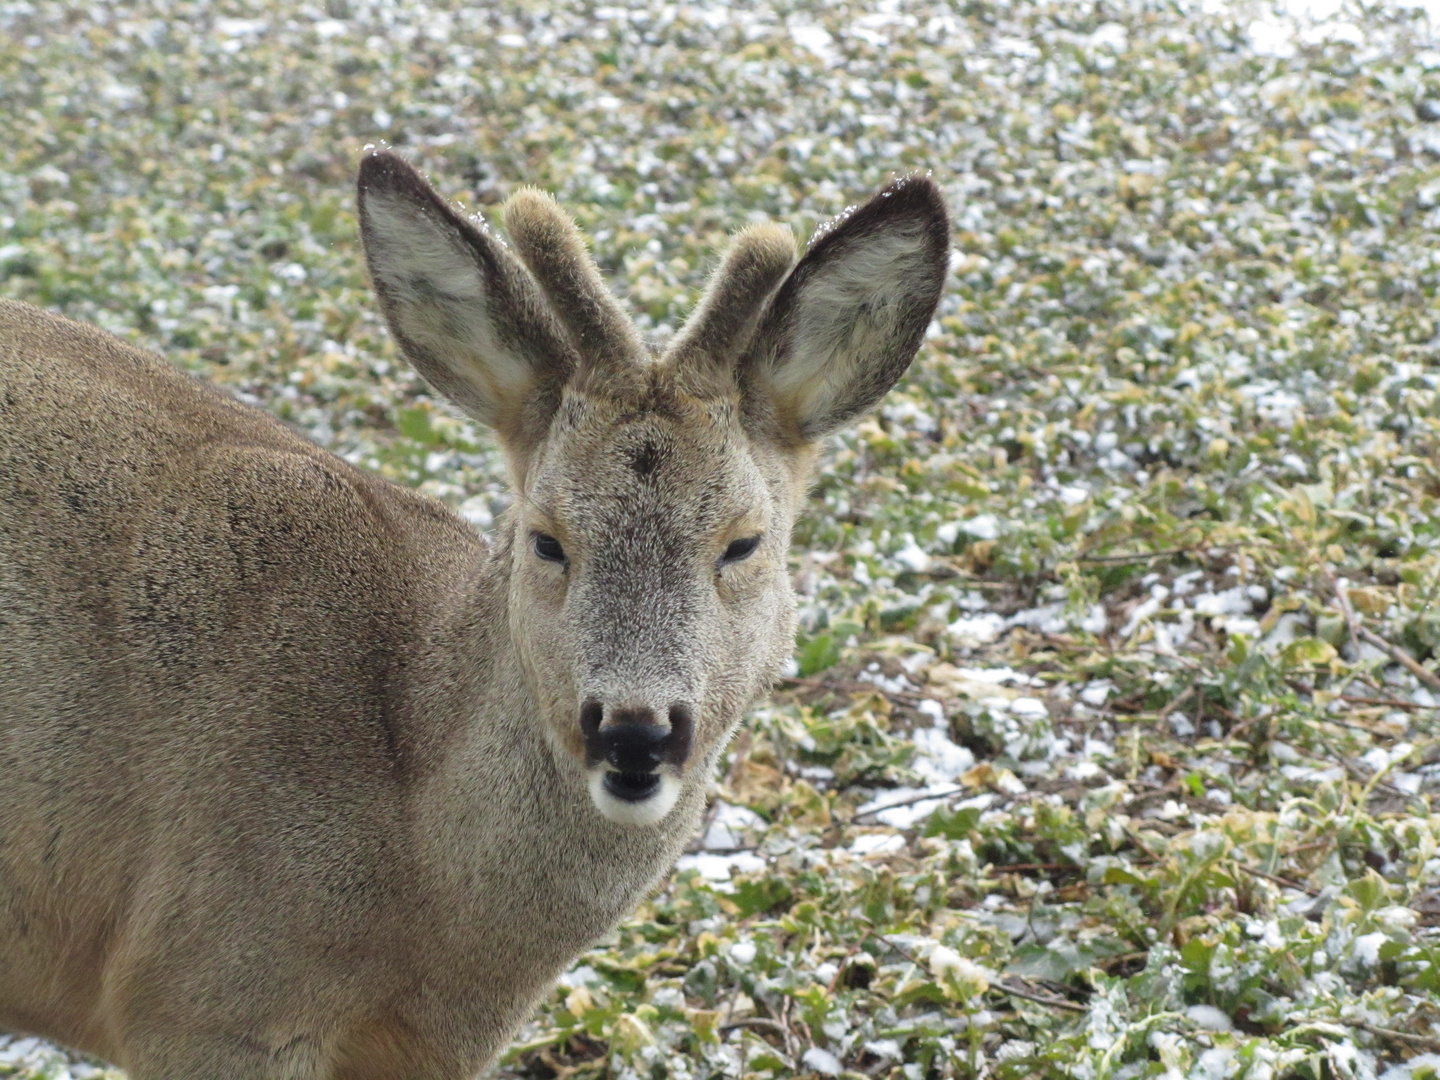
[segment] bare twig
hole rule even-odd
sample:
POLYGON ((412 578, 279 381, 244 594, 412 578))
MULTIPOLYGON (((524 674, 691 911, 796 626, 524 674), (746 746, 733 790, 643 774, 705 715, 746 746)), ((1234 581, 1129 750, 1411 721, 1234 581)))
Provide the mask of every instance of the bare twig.
POLYGON ((967 576, 965 572, 948 565, 942 564, 928 570, 917 573, 917 577, 938 580, 956 581, 963 586, 977 589, 1004 590, 1015 588, 1010 582, 984 580, 967 576))
POLYGON ((872 931, 867 927, 856 942, 850 946, 841 962, 837 967, 836 972, 829 983, 829 990, 833 993, 839 985, 839 981, 844 973, 847 966, 853 957, 862 949, 864 944, 871 936, 872 931))
POLYGON ((770 1031, 780 1035, 782 1039, 786 1039, 787 1031, 786 1026, 777 1020, 761 1017, 744 1017, 726 1023, 718 1028, 719 1033, 727 1033, 732 1030, 744 1028, 749 1028, 770 1031))
POLYGON ((945 800, 965 792, 963 788, 957 788, 947 792, 921 794, 898 801, 887 803, 883 806, 856 814, 853 820, 857 821, 863 818, 872 817, 891 809, 912 805, 931 800, 945 800))
POLYGON ((1383 1038, 1434 1051, 1440 1050, 1440 1038, 1386 1028, 1370 1024, 1364 1021, 1345 1018, 1340 1018, 1339 1023, 1366 1031, 1378 1037, 1383 1038))
POLYGON ((1348 599, 1346 592, 1337 579, 1328 563, 1322 562, 1318 565, 1335 595, 1336 601, 1346 622, 1352 646, 1358 660, 1360 652, 1359 641, 1362 630, 1348 599))
POLYGON ((871 693, 894 699, 904 704, 911 705, 927 699, 933 699, 935 695, 928 695, 918 692, 898 690, 892 691, 867 681, 834 679, 821 679, 798 676, 785 676, 779 681, 784 684, 840 693, 871 693))
POLYGON ((1080 1013, 1084 1013, 1088 1011, 1086 1007, 1067 1000, 1046 995, 1041 995, 1018 988, 1007 982, 996 983, 996 988, 1003 992, 1019 998, 1062 1010, 1080 1013))
POLYGON ((552 1049, 545 1049, 539 1055, 540 1061, 555 1072, 555 1080, 564 1080, 577 1074, 588 1072, 594 1072, 605 1066, 606 1062, 604 1058, 592 1059, 573 1066, 564 1064, 555 1058, 552 1049))
POLYGON ((1324 839, 1310 842, 1296 846, 1287 850, 1284 854, 1284 858, 1289 858, 1301 852, 1319 849, 1324 849, 1333 846, 1335 842, 1333 836, 1328 836, 1324 839))
POLYGON ((869 927, 873 937, 890 948, 916 967, 922 969, 926 966, 905 948, 892 940, 886 935, 878 930, 870 919, 859 915, 859 920, 869 927))
POLYGON ((1078 556, 1075 561, 1083 563, 1117 563, 1143 561, 1188 554, 1195 549, 1189 548, 1179 548, 1156 551, 1122 554, 1093 556, 1085 555, 1078 556))
POLYGON ((1145 561, 1181 555, 1190 555, 1201 550, 1205 552, 1229 550, 1239 546, 1238 544, 1228 544, 1218 545, 1198 543, 1193 546, 1148 552, 1096 556, 1084 555, 1077 556, 1074 561, 1084 563, 1112 563, 1145 561))
POLYGON ((1102 641, 1094 642, 1082 642, 1068 635, 1044 632, 1038 633, 1045 643, 1061 649, 1089 649, 1096 648, 1108 652, 1108 646, 1102 641))
POLYGON ((1393 659, 1404 667, 1423 683, 1434 690, 1440 690, 1440 677, 1423 666, 1399 646, 1391 643, 1379 635, 1365 628, 1360 628, 1360 634, 1365 640, 1388 653, 1393 659))
POLYGON ((1141 959, 1147 958, 1149 953, 1143 952, 1132 952, 1113 956, 1097 962, 1096 966, 1107 971, 1112 968, 1141 959))
POLYGON ((1288 888, 1303 892, 1313 897, 1319 896, 1320 892, 1304 885, 1268 872, 1237 862, 1234 864, 1248 873, 1288 888))
MULTIPOLYGON (((787 995, 782 1000, 780 1015, 780 1019, 783 1026, 783 1038, 786 1054, 794 1060, 796 1054, 794 1039, 795 1034, 792 1028, 793 1018, 793 1009, 795 1002, 794 998, 787 995)), ((810 1041, 807 1030, 806 1035, 806 1042, 810 1041)))
MULTIPOLYGON (((1347 702, 1356 704, 1412 711, 1428 710, 1438 708, 1433 705, 1423 705, 1413 702, 1407 702, 1402 700, 1385 698, 1368 698, 1342 694, 1339 699, 1347 702)), ((1380 734, 1375 732, 1371 734, 1380 734)))
POLYGON ((1157 721, 1164 719, 1181 704, 1199 691, 1199 683, 1192 683, 1189 688, 1179 695, 1173 698, 1158 712, 1156 717, 1157 721))
POLYGON ((706 810, 695 834, 685 848, 687 853, 693 853, 705 850, 705 839, 717 813, 721 800, 714 797, 706 810))
MULTIPOLYGON (((1333 699, 1350 703, 1381 707, 1399 708, 1413 710, 1422 710, 1430 707, 1393 699, 1366 698, 1339 693, 1333 699)), ((1323 715, 1320 722, 1351 729, 1373 736, 1386 737, 1394 737, 1389 734, 1351 721, 1342 720, 1330 715, 1323 715)), ((1313 697, 1318 691, 1313 686, 1297 680, 1287 680, 1287 684, 1298 693, 1313 697)))
POLYGON ((1215 701, 1211 700, 1205 703, 1208 708, 1212 709, 1231 722, 1231 727, 1227 734, 1228 739, 1237 739, 1256 723, 1269 718, 1271 714, 1267 712, 1248 718, 1242 717, 1215 701))

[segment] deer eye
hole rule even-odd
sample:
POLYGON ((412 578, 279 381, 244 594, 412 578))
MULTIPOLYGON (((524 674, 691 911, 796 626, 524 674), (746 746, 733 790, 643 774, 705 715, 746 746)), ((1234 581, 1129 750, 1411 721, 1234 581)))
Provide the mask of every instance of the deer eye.
POLYGON ((734 541, 727 547, 720 560, 722 565, 738 562, 748 558, 758 547, 761 540, 760 534, 734 541))
POLYGON ((540 558, 547 561, 564 564, 567 560, 563 547, 557 539, 547 534, 538 532, 534 534, 533 547, 535 554, 540 558))

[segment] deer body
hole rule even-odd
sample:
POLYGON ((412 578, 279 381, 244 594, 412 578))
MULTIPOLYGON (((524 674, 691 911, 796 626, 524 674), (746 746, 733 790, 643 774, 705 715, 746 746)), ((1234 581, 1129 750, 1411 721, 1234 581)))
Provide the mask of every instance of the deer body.
POLYGON ((40 1033, 115 1060, 140 1080, 216 1077, 315 1080, 470 1077, 483 1070, 574 956, 615 926, 669 869, 696 826, 718 754, 749 703, 765 690, 792 645, 793 617, 784 553, 817 436, 870 406, 905 369, 934 306, 947 252, 943 208, 926 180, 895 187, 814 244, 799 266, 777 230, 741 234, 692 322, 663 358, 644 356, 562 214, 534 193, 513 199, 505 220, 520 256, 454 213, 397 157, 377 153, 361 166, 362 225, 376 288, 400 346, 434 386, 498 431, 517 496, 489 545, 440 505, 345 464, 274 422, 96 329, 0 300, 0 1029, 40 1033), (867 278, 888 275, 889 308, 867 278))

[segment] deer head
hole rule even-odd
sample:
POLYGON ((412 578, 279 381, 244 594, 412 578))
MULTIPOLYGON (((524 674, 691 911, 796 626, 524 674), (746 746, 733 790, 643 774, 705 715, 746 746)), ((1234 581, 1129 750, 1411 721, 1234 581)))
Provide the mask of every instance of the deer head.
POLYGON ((406 356, 435 388, 498 434, 516 498, 496 537, 509 560, 509 632, 552 753, 585 776, 595 808, 611 821, 646 827, 667 817, 684 785, 706 783, 725 741, 752 700, 767 689, 793 648, 794 604, 786 553, 819 439, 872 407, 905 372, 933 315, 947 267, 949 226, 938 188, 924 176, 905 176, 819 232, 799 258, 789 230, 772 224, 737 234, 693 315, 661 355, 651 355, 602 279, 571 219, 545 194, 523 189, 502 209, 509 247, 480 220, 463 217, 395 154, 380 150, 363 159, 359 182, 362 234, 371 275, 390 329, 406 356))

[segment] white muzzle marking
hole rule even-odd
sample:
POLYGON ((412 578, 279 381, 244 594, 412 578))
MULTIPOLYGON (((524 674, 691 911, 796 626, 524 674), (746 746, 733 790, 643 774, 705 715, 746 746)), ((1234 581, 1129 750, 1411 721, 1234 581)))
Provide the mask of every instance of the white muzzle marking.
POLYGON ((677 802, 680 791, 680 781, 663 770, 659 775, 659 785, 656 791, 646 798, 634 801, 619 798, 611 793, 605 785, 605 776, 609 769, 602 766, 591 770, 588 782, 589 792, 596 807, 605 818, 618 824, 632 826, 649 826, 657 824, 671 812, 677 802))

